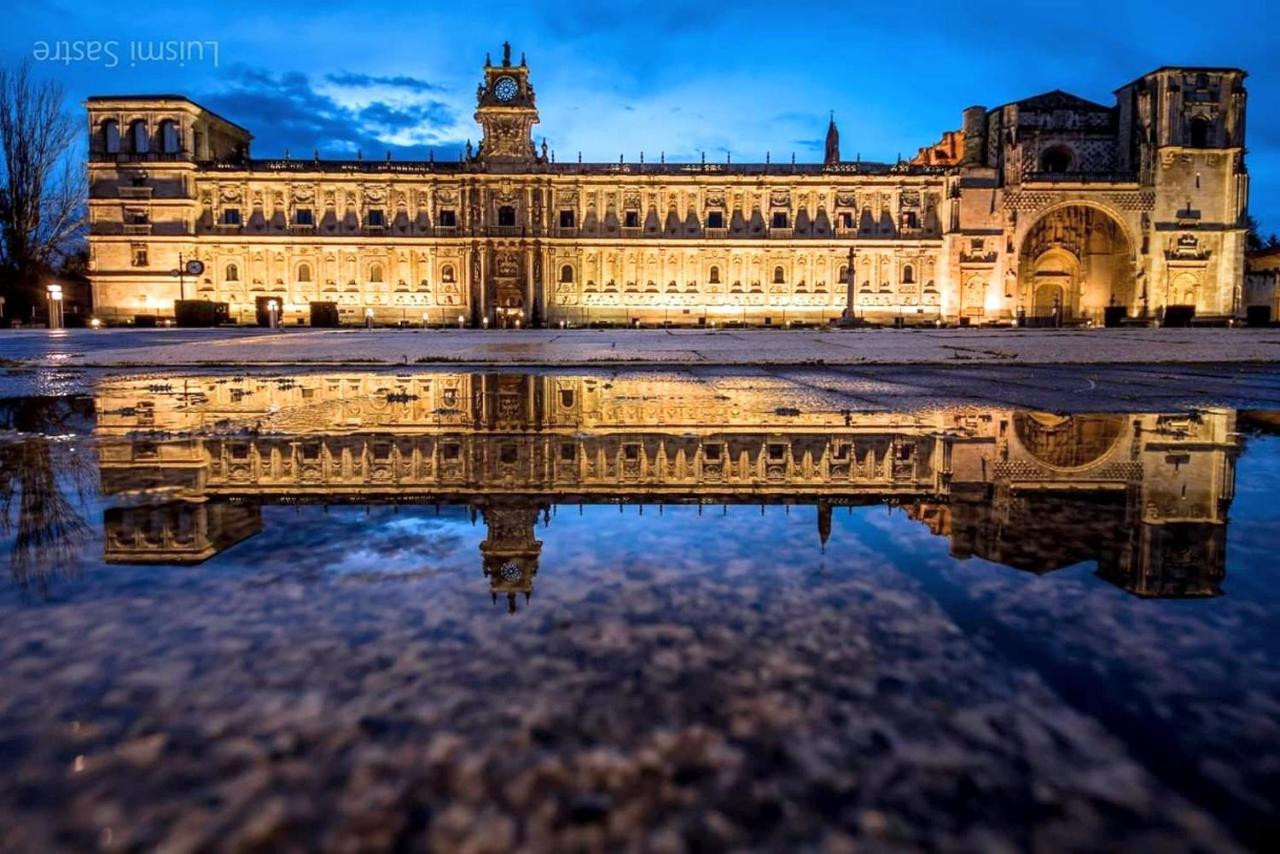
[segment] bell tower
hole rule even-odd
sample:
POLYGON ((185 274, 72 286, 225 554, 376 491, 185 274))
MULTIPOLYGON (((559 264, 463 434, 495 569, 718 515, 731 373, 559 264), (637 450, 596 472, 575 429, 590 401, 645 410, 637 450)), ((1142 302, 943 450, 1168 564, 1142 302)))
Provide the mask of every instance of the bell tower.
POLYGON ((537 162, 539 158, 532 140, 532 126, 539 121, 534 91, 528 80, 528 69, 522 54, 519 65, 512 65, 510 43, 504 41, 502 63, 495 66, 487 55, 484 71, 484 80, 477 89, 477 108, 474 118, 483 127, 483 137, 476 159, 485 162, 521 164, 537 162))

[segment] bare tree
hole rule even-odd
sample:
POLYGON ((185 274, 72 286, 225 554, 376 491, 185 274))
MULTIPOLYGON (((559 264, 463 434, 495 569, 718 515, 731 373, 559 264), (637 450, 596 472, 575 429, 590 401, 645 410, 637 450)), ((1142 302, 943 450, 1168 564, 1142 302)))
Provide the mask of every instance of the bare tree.
POLYGON ((85 171, 71 154, 77 126, 65 109, 63 88, 55 82, 34 80, 29 61, 12 68, 0 68, 0 283, 7 301, 6 317, 25 316, 40 294, 42 278, 70 252, 74 252, 84 230, 86 186, 85 171))

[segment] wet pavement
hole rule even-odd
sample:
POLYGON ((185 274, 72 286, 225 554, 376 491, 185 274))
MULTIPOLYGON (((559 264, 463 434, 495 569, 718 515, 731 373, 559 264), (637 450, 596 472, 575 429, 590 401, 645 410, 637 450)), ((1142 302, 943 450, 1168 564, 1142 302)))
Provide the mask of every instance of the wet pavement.
POLYGON ((9 578, 0 593, 0 850, 272 849, 607 850, 1260 849, 1280 831, 1280 598, 1272 554, 1280 527, 1276 379, 1266 368, 1170 369, 1133 366, 1088 373, 1046 369, 1035 374, 791 369, 504 373, 341 369, 289 373, 16 371, 0 384, 0 539, 9 578))
POLYGON ((316 329, 295 327, 276 330, 251 328, 181 329, 21 330, 0 336, 0 361, 60 366, 149 368, 153 366, 184 367, 347 365, 461 365, 509 367, 706 366, 901 365, 1128 365, 1140 360, 1146 364, 1273 363, 1280 359, 1280 328, 1221 328, 1025 329, 988 327, 885 329, 742 328, 698 329, 683 328, 492 330, 452 329, 316 329))

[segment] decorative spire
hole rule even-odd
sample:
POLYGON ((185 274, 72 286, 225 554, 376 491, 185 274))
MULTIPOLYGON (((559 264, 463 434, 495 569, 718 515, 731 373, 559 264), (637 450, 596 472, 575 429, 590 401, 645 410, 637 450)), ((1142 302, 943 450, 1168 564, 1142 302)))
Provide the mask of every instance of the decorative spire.
POLYGON ((832 526, 832 508, 830 504, 821 500, 817 507, 817 520, 821 551, 825 554, 825 546, 831 534, 832 526))
POLYGON ((502 63, 503 67, 511 67, 511 46, 508 40, 503 42, 503 59, 502 63))
POLYGON ((824 165, 830 166, 840 163, 839 142, 839 134, 834 119, 834 111, 832 111, 830 116, 829 125, 827 130, 825 144, 824 165))

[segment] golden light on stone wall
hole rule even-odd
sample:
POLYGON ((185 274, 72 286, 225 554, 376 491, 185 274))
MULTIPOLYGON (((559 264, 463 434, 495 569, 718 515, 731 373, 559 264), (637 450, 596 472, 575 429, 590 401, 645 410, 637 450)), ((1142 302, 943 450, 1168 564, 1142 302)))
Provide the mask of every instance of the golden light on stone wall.
POLYGON ((179 294, 178 258, 199 260, 207 272, 191 283, 196 298, 228 303, 240 321, 251 322, 262 300, 280 300, 288 323, 309 321, 313 303, 331 304, 347 322, 419 322, 452 325, 459 312, 474 326, 582 324, 831 323, 847 312, 872 320, 1004 322, 1054 311, 1066 322, 1101 322, 1109 305, 1147 317, 1175 304, 1220 318, 1239 313, 1248 183, 1243 160, 1244 72, 1227 69, 1162 68, 1118 90, 1114 107, 1055 91, 991 109, 968 108, 962 130, 948 131, 908 162, 886 163, 841 159, 833 123, 822 163, 560 163, 528 136, 538 117, 530 68, 524 65, 485 65, 475 116, 483 131, 480 147, 458 163, 251 159, 249 131, 182 97, 89 99, 92 279, 99 315, 123 322, 139 311, 139 290, 152 296, 147 311, 167 316, 179 294), (138 152, 103 133, 110 126, 177 129, 174 152, 138 152), (855 305, 847 305, 849 251, 854 252, 855 305))

